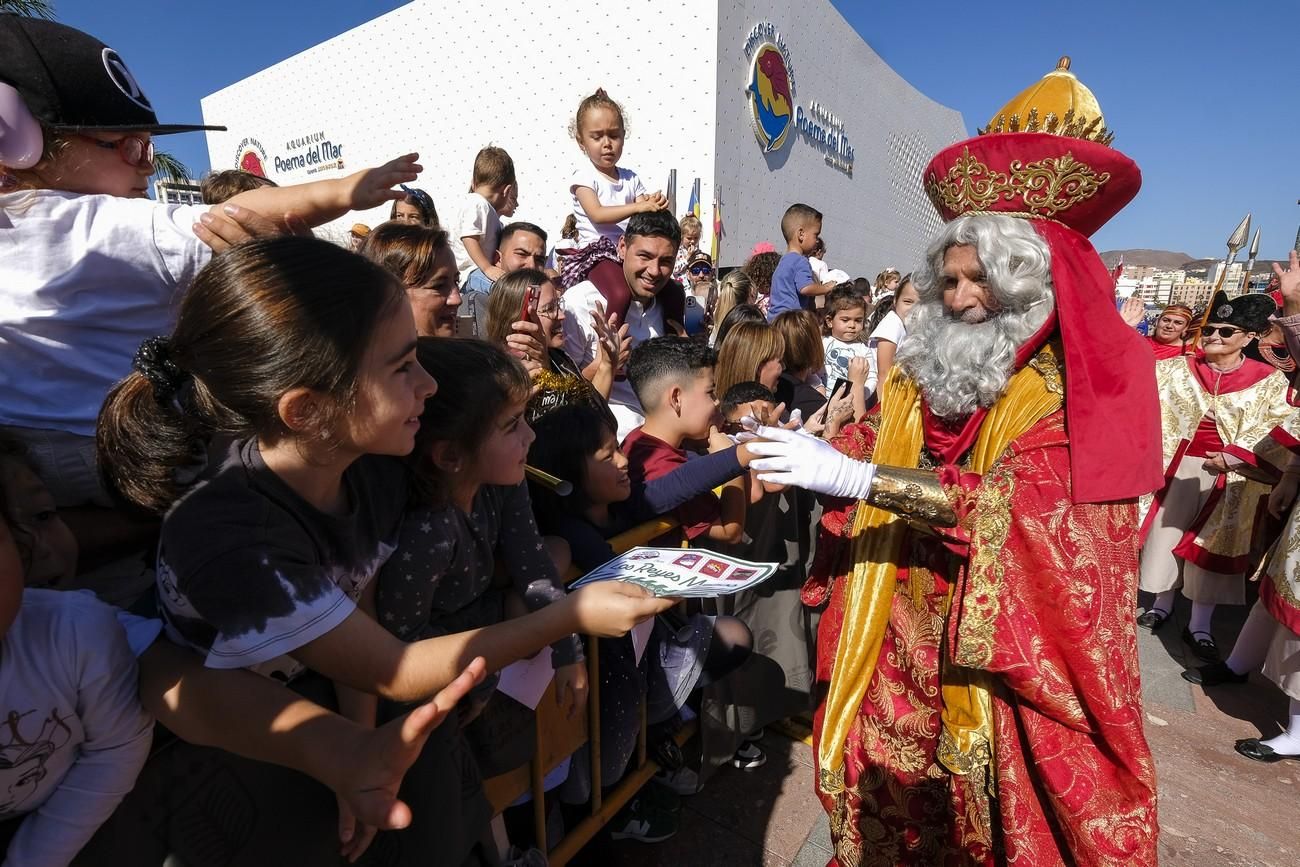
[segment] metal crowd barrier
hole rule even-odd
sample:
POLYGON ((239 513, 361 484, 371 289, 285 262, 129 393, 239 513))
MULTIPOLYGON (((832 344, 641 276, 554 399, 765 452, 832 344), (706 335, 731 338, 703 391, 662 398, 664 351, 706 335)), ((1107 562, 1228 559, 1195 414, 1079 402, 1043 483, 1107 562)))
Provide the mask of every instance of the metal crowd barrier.
MULTIPOLYGON (((550 867, 563 867, 638 792, 659 769, 658 763, 647 757, 646 707, 643 695, 640 711, 640 729, 633 767, 606 797, 602 797, 603 783, 601 769, 599 644, 594 638, 585 645, 588 671, 587 717, 576 724, 561 717, 554 696, 554 682, 549 686, 536 711, 536 746, 532 760, 526 765, 483 781, 485 793, 495 812, 499 813, 526 793, 531 793, 536 846, 545 847, 547 838, 544 781, 545 775, 587 743, 590 747, 591 801, 589 815, 566 833, 548 855, 550 867)), ((650 541, 675 528, 678 522, 666 519, 656 519, 634 528, 609 540, 616 554, 650 541)), ((691 720, 676 736, 679 745, 684 744, 696 731, 697 721, 691 720)), ((575 569, 566 576, 566 584, 576 580, 583 574, 575 569)))

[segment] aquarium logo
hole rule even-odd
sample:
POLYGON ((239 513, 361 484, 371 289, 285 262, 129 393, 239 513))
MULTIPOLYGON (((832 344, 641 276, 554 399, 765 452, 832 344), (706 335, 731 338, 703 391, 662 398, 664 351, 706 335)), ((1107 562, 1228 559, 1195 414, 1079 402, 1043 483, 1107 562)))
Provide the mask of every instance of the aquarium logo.
POLYGON ((788 53, 779 35, 771 24, 760 24, 754 28, 746 45, 746 53, 751 59, 750 81, 747 88, 754 132, 765 154, 774 152, 782 148, 790 139, 795 123, 795 115, 793 75, 788 53))

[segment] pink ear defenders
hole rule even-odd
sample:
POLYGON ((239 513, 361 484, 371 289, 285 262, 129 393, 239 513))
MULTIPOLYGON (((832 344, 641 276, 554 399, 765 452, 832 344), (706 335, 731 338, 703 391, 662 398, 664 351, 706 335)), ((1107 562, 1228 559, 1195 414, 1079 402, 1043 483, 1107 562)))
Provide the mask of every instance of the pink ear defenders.
POLYGON ((43 135, 39 124, 16 89, 8 84, 0 82, 0 165, 15 169, 27 169, 39 162, 43 149, 43 135))

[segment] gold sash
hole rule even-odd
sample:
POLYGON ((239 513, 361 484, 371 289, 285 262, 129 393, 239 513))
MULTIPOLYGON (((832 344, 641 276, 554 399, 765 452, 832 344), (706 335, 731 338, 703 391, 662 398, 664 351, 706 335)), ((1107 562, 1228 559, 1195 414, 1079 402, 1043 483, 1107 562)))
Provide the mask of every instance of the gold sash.
MULTIPOLYGON (((894 514, 862 502, 853 529, 853 571, 845 593, 843 623, 827 697, 818 755, 819 781, 822 791, 832 795, 844 790, 844 749, 879 656, 897 585, 897 571, 908 523, 894 514)), ((971 454, 970 471, 985 475, 1015 439, 1063 405, 1063 387, 1060 346, 1050 342, 1010 380, 1006 391, 985 417, 971 454)), ((993 779, 987 772, 992 753, 993 734, 988 673, 949 664, 950 652, 943 655, 941 674, 943 727, 938 758, 952 773, 993 779)), ((882 387, 881 421, 872 460, 876 464, 916 469, 924 441, 919 388, 895 366, 882 387)))

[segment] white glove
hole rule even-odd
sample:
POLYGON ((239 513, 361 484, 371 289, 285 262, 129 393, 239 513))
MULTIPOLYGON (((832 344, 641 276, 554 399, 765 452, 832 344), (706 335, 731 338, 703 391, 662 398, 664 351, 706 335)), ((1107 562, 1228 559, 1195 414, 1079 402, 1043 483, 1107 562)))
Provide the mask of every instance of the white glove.
POLYGON ((799 487, 826 495, 864 500, 870 489, 875 470, 875 465, 849 458, 824 441, 799 432, 766 426, 757 429, 758 439, 747 443, 747 450, 761 458, 751 462, 749 468, 758 472, 758 481, 799 487))

